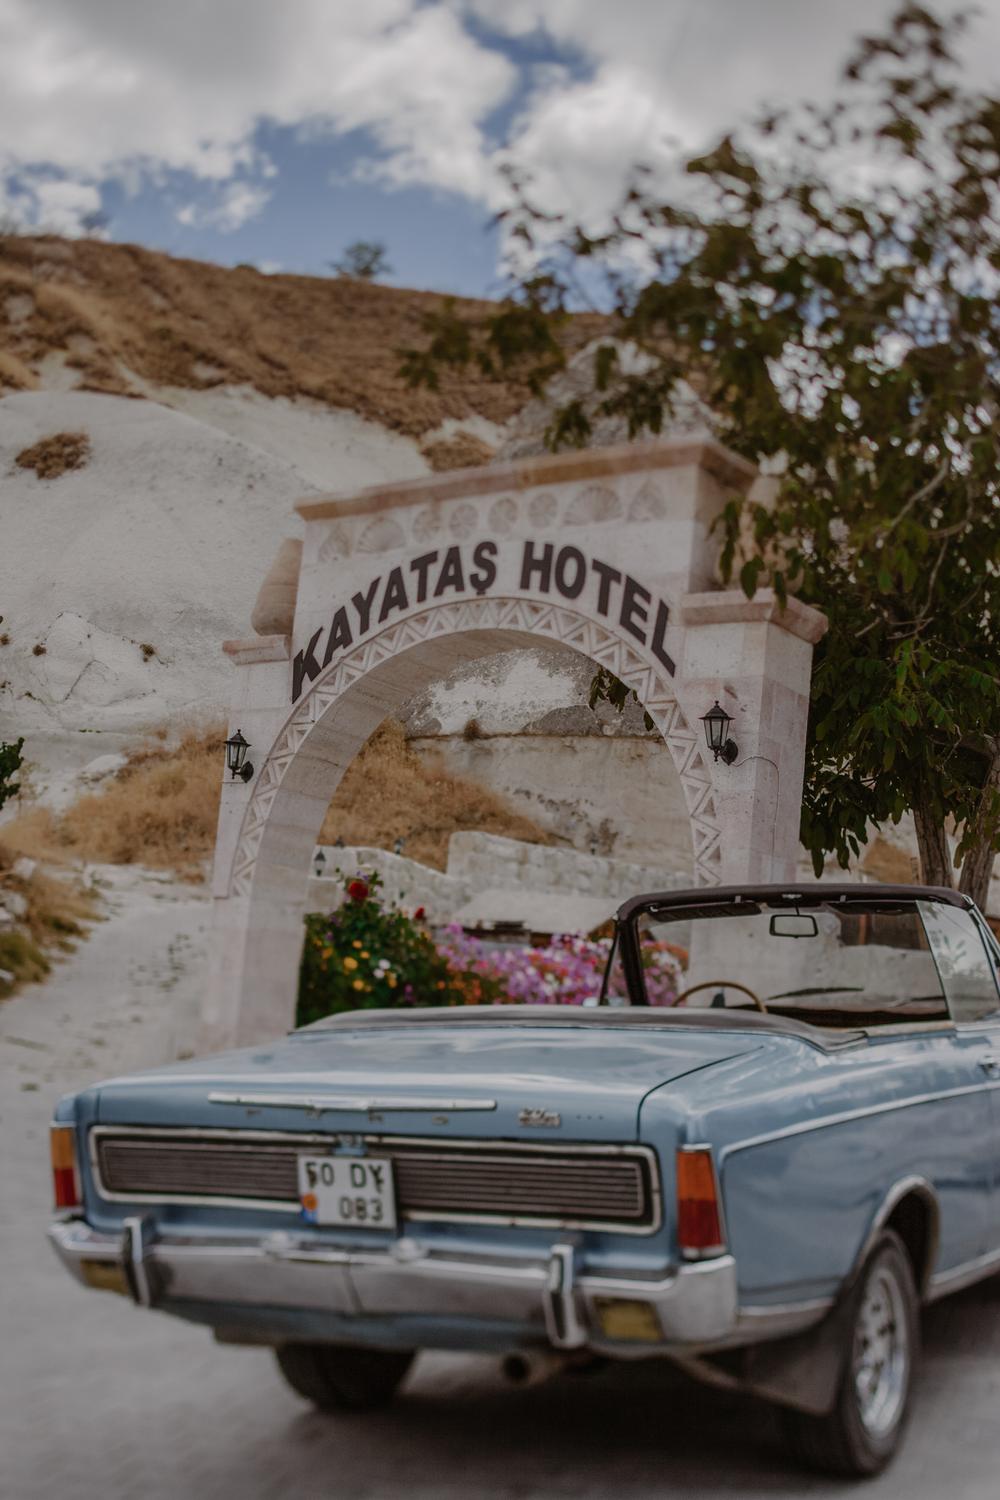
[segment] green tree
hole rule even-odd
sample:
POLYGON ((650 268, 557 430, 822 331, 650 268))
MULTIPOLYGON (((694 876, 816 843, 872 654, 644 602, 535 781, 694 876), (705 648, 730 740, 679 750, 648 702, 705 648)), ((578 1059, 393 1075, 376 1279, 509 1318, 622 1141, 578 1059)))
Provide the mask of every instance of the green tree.
MULTIPOLYGON (((802 833, 818 870, 829 852, 845 865, 876 826, 913 811, 925 881, 954 883, 945 828, 958 828, 961 887, 982 902, 1000 835, 1000 661, 997 628, 1000 582, 1000 307, 1000 100, 965 84, 953 53, 963 20, 942 21, 917 4, 906 4, 881 35, 859 41, 834 104, 774 114, 685 164, 681 188, 666 202, 641 170, 610 232, 599 237, 553 222, 521 202, 512 226, 546 260, 494 315, 473 321, 438 315, 425 350, 407 352, 403 371, 412 380, 433 380, 436 365, 474 360, 503 374, 561 364, 561 329, 580 282, 604 287, 608 334, 594 353, 597 412, 621 417, 630 436, 661 430, 693 388, 712 413, 719 438, 775 473, 773 504, 729 503, 723 518, 722 568, 751 594, 764 583, 820 606, 831 622, 815 658, 802 833), (617 351, 624 339, 647 354, 641 373, 623 371, 617 351), (526 326, 498 351, 496 329, 511 330, 513 312, 526 326)), ((587 442, 593 408, 577 400, 554 413, 550 444, 587 442)))
POLYGON ((392 274, 392 269, 387 260, 385 244, 379 242, 359 240, 347 246, 340 260, 328 263, 337 275, 359 280, 372 281, 392 274))
POLYGON ((12 743, 0 742, 0 808, 2 808, 7 800, 19 792, 20 784, 13 779, 24 764, 21 752, 24 742, 23 737, 12 743))

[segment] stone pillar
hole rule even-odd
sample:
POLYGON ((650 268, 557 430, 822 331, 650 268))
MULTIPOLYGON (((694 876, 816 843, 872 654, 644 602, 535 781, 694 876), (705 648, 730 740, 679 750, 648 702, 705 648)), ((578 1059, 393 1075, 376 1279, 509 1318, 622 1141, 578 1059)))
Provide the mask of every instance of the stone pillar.
MULTIPOLYGON (((212 882, 213 912, 213 936, 208 983, 199 1036, 201 1051, 232 1044, 240 1033, 248 943, 252 922, 261 923, 261 911, 252 914, 250 893, 233 890, 233 864, 247 808, 259 777, 264 774, 269 752, 287 711, 290 640, 286 634, 223 642, 223 649, 234 666, 234 685, 228 728, 230 736, 239 729, 250 743, 247 758, 254 767, 254 776, 248 784, 220 769, 223 779, 212 882)), ((283 934, 279 939, 285 971, 296 973, 298 960, 293 941, 283 934)), ((294 926, 301 944, 301 918, 297 911, 294 926)), ((303 885, 308 877, 308 864, 303 871, 303 885)))
POLYGON ((805 746, 813 648, 828 627, 825 615, 791 597, 783 610, 772 589, 761 589, 750 599, 738 590, 687 594, 680 603, 684 632, 684 654, 677 681, 678 696, 692 725, 717 701, 734 719, 729 731, 740 751, 732 766, 720 760, 713 767, 717 819, 722 831, 721 876, 723 883, 784 881, 795 877, 798 857, 805 746))

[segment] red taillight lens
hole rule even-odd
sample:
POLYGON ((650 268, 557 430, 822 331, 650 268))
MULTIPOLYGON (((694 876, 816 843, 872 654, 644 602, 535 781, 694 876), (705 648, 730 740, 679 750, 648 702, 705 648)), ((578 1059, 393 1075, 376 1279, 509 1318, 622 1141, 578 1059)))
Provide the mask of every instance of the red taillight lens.
POLYGON ((54 1204, 57 1209, 70 1209, 82 1206, 82 1200, 77 1163, 75 1127, 66 1125, 52 1125, 50 1133, 50 1147, 54 1193, 54 1204))
POLYGON ((679 1149, 676 1160, 678 1222, 678 1243, 682 1253, 699 1256, 722 1251, 724 1247, 716 1176, 711 1152, 708 1148, 679 1149))

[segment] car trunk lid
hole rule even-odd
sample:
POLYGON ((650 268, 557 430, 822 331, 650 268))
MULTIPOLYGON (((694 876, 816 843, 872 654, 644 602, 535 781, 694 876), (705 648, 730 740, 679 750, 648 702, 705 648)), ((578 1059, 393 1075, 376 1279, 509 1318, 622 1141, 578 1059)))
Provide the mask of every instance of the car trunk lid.
POLYGON ((462 1025, 445 1019, 434 1025, 363 1026, 297 1033, 270 1046, 251 1048, 109 1081, 100 1087, 100 1123, 343 1133, 377 1130, 394 1134, 612 1141, 636 1139, 641 1102, 652 1089, 756 1048, 758 1040, 749 1034, 648 1027, 632 1030, 594 1024, 592 1016, 579 1026, 462 1025))

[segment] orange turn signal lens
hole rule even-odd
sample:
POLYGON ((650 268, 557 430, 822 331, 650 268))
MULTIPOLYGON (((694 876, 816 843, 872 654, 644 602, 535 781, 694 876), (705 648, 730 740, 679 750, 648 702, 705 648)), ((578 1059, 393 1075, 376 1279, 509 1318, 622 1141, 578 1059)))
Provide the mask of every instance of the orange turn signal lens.
POLYGON ((70 1209, 82 1206, 82 1199, 77 1161, 75 1127, 71 1125, 52 1125, 50 1132, 50 1151, 53 1176, 54 1204, 57 1209, 70 1209))
POLYGON ((678 1242, 681 1253, 697 1258, 724 1250, 717 1180, 711 1150, 707 1148, 679 1149, 676 1158, 676 1172, 678 1219, 678 1242))

